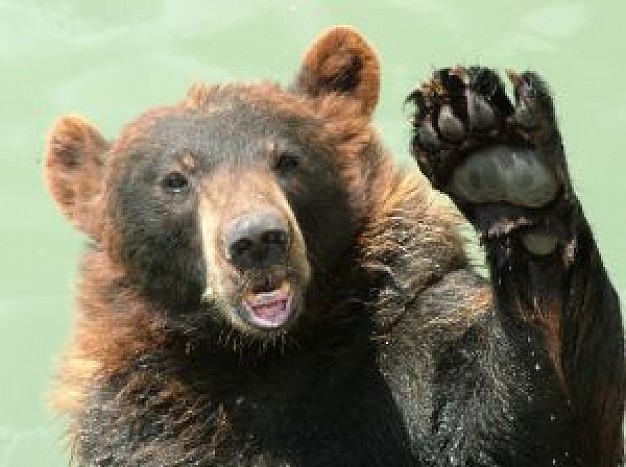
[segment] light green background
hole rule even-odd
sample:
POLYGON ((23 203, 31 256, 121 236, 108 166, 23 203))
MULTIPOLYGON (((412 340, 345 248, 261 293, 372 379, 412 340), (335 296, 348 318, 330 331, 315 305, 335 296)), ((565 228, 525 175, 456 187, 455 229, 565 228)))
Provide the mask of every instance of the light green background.
POLYGON ((146 108, 182 98, 189 83, 270 78, 287 83, 298 65, 301 52, 319 31, 332 24, 352 24, 361 29, 378 49, 382 59, 383 81, 382 101, 376 117, 387 142, 400 158, 407 158, 408 131, 401 101, 414 84, 438 66, 483 63, 497 68, 539 69, 553 85, 574 181, 617 289, 626 297, 626 249, 623 245, 626 194, 624 140, 626 136, 625 31, 626 3, 615 0, 583 1, 509 0, 409 0, 321 2, 290 0, 219 1, 167 0, 158 1, 0 0, 0 231, 3 237, 0 249, 0 467, 63 466, 69 462, 61 444, 62 423, 47 411, 44 398, 57 358, 68 337, 72 321, 72 284, 83 239, 57 214, 42 185, 41 164, 46 132, 56 116, 77 111, 97 123, 108 137, 115 137, 121 125, 146 108))

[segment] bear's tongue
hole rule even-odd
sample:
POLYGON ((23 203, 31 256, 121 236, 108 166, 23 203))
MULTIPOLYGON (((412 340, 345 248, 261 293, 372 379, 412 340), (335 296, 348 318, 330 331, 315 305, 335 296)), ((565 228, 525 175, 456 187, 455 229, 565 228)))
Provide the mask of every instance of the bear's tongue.
POLYGON ((288 284, 284 283, 280 288, 268 292, 250 293, 244 299, 243 303, 248 312, 253 323, 261 327, 270 328, 278 327, 284 324, 289 318, 291 311, 291 295, 288 284))

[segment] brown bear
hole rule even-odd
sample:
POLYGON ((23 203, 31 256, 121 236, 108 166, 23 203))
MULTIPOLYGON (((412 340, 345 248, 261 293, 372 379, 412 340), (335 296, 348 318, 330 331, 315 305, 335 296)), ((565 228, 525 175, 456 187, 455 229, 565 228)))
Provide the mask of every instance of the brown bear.
POLYGON ((408 96, 415 105, 412 151, 427 180, 414 169, 400 169, 382 144, 370 118, 379 97, 379 65, 375 52, 354 29, 339 26, 326 32, 312 44, 293 83, 287 89, 275 84, 195 85, 182 102, 148 111, 124 128, 118 140, 108 143, 93 126, 75 115, 58 120, 50 135, 45 170, 47 184, 64 214, 91 239, 82 261, 76 330, 56 387, 56 405, 67 417, 74 460, 81 466, 616 466, 623 458, 622 429, 624 385, 623 336, 618 301, 571 186, 551 100, 545 83, 534 73, 509 73, 515 99, 508 99, 502 80, 491 70, 479 67, 442 69, 408 96), (477 230, 485 247, 490 280, 477 276, 466 255, 460 211, 477 230), (434 188, 449 194, 459 210, 438 202, 434 188))

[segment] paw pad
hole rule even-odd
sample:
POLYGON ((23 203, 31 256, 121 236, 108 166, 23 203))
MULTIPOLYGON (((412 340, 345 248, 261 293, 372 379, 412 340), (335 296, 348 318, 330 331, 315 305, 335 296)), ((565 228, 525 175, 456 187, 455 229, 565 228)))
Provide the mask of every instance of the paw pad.
POLYGON ((413 153, 426 176, 430 178, 435 187, 447 192, 458 201, 473 203, 508 203, 531 208, 538 208, 552 201, 560 190, 555 161, 547 156, 542 143, 546 135, 557 134, 552 103, 547 86, 536 74, 529 72, 518 74, 509 70, 507 75, 514 89, 514 104, 507 96, 503 82, 494 71, 480 67, 438 69, 431 79, 416 89, 408 98, 416 107, 413 123, 414 131, 412 145, 413 153))
POLYGON ((473 152, 471 156, 462 161, 459 166, 454 168, 449 187, 450 192, 459 198, 474 203, 501 202, 535 208, 543 206, 553 200, 557 193, 558 187, 554 175, 545 165, 536 151, 527 149, 518 149, 505 146, 495 146, 473 152))

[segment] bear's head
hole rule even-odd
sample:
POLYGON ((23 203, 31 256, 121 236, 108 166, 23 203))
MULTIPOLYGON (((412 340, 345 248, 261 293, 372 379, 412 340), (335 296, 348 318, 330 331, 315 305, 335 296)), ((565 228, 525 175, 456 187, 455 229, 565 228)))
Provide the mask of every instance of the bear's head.
POLYGON ((346 26, 329 29, 311 46, 292 85, 286 89, 270 84, 195 85, 181 103, 148 111, 126 126, 117 140, 109 144, 94 127, 78 116, 62 117, 51 130, 44 173, 52 195, 71 222, 90 236, 96 249, 104 253, 112 265, 124 271, 124 280, 149 300, 159 304, 175 322, 177 316, 206 316, 224 321, 244 334, 263 338, 285 332, 306 309, 306 302, 311 299, 312 282, 322 294, 342 268, 380 195, 374 196, 388 160, 369 122, 379 94, 379 69, 376 55, 359 34, 346 26))

